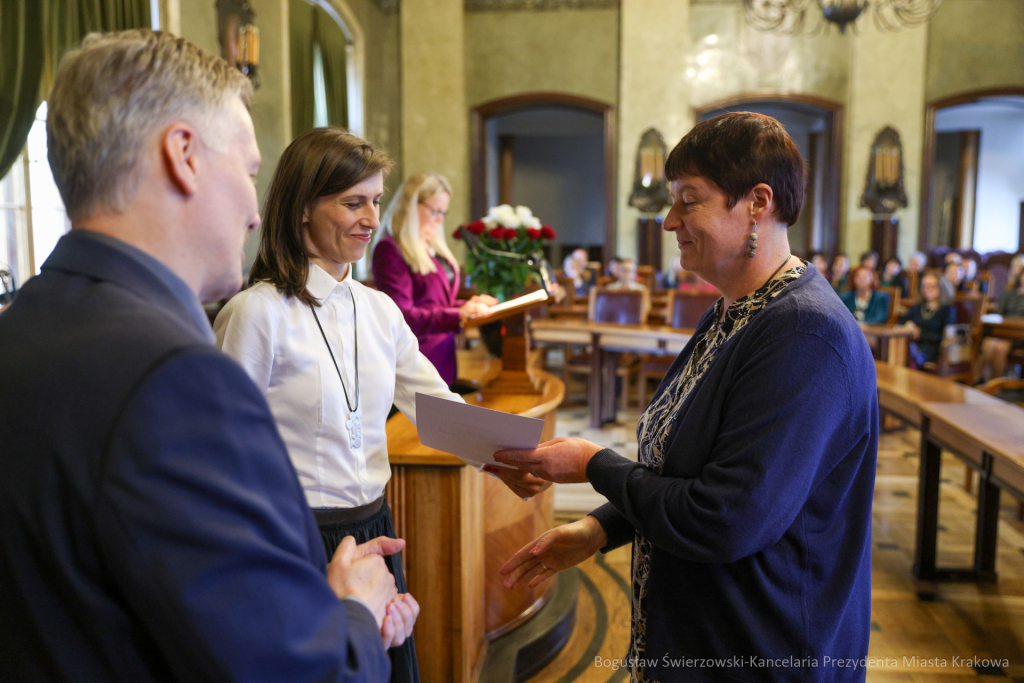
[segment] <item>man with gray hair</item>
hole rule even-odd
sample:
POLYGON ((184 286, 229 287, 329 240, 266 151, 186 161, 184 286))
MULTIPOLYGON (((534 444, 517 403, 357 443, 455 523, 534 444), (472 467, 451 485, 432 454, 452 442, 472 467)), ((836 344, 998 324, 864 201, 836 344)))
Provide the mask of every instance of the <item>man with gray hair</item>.
POLYGON ((201 302, 216 301, 240 289, 244 240, 260 223, 254 180, 261 161, 247 105, 253 91, 247 79, 224 61, 169 33, 136 31, 90 36, 60 63, 49 102, 47 128, 50 164, 73 227, 0 318, 0 646, 0 675, 4 680, 171 681, 386 681, 390 673, 386 649, 409 637, 416 617, 387 610, 397 591, 381 556, 400 551, 404 541, 379 538, 359 547, 348 537, 328 565, 322 541, 266 402, 241 367, 217 350, 201 302))

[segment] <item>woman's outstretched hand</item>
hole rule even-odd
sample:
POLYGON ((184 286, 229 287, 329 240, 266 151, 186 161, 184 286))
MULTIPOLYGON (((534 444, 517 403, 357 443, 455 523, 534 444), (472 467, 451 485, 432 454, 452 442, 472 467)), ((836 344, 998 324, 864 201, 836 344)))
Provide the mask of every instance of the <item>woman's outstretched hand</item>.
POLYGON ((531 588, 535 587, 562 570, 572 567, 593 555, 607 543, 606 533, 595 517, 588 516, 578 521, 551 529, 523 548, 504 564, 500 571, 505 578, 503 587, 510 589, 524 584, 531 588))
POLYGON ((582 439, 562 437, 540 444, 536 449, 522 450, 504 450, 496 452, 494 456, 496 461, 513 466, 538 478, 558 483, 579 483, 588 481, 586 471, 590 459, 604 447, 582 439))

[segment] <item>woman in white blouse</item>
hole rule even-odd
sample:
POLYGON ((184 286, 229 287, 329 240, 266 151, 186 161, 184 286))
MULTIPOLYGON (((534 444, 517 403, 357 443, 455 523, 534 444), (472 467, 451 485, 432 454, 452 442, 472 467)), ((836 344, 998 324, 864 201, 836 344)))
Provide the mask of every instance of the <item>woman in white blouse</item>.
MULTIPOLYGON (((374 230, 379 229, 379 205, 390 160, 381 152, 341 128, 320 128, 303 133, 286 149, 275 172, 266 201, 258 255, 249 278, 250 287, 233 298, 218 316, 214 326, 220 348, 237 360, 265 393, 319 526, 329 558, 346 535, 361 543, 380 535, 396 536, 384 491, 391 474, 384 426, 393 403, 415 423, 415 393, 420 392, 461 402, 418 349, 417 340, 394 301, 352 279, 351 263, 362 258, 374 230)), ((411 637, 391 651, 393 681, 419 681, 414 642, 411 637)), ((399 555, 386 558, 403 599, 388 609, 392 620, 414 620, 419 607, 407 592, 399 555)))

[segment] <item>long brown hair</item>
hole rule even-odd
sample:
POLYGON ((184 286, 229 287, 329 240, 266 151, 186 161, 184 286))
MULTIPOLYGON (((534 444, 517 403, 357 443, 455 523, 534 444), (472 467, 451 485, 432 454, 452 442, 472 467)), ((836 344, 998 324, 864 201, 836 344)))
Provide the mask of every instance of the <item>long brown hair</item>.
POLYGON ((276 169, 265 201, 262 215, 263 221, 258 252, 249 276, 249 287, 260 282, 271 282, 283 295, 298 297, 304 304, 318 306, 319 302, 306 290, 310 256, 305 245, 302 215, 305 208, 316 199, 342 192, 379 173, 387 173, 394 164, 384 153, 341 127, 314 128, 298 136, 284 151, 276 169))

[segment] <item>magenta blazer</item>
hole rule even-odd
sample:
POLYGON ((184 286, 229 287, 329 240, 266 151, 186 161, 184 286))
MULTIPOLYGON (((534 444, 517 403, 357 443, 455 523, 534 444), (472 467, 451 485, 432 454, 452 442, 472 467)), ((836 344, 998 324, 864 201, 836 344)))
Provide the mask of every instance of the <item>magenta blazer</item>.
POLYGON ((457 372, 455 334, 460 328, 458 308, 466 302, 456 299, 459 288, 459 272, 456 267, 454 282, 450 284, 439 259, 435 255, 436 272, 422 275, 413 272, 402 256, 399 246, 390 236, 384 236, 376 246, 372 258, 372 271, 376 288, 387 294, 395 301, 418 340, 421 352, 433 363, 442 378, 449 384, 454 382, 457 372))

